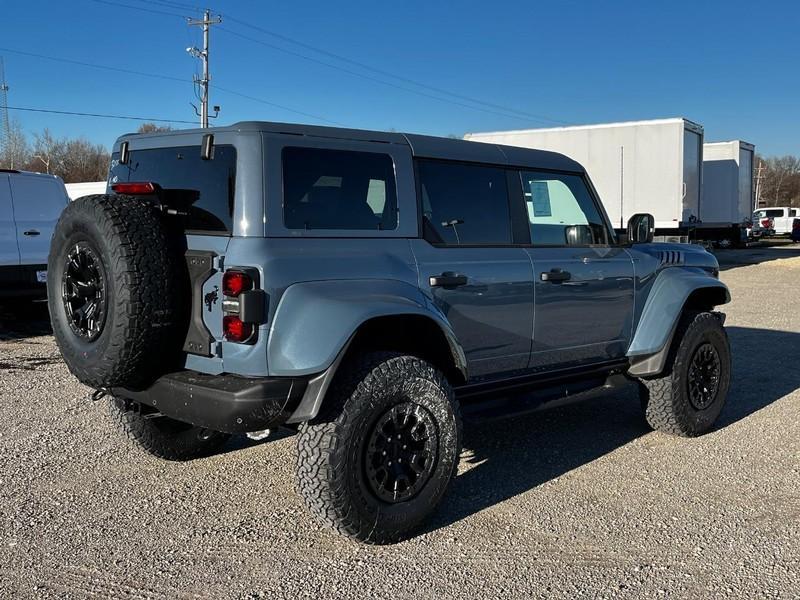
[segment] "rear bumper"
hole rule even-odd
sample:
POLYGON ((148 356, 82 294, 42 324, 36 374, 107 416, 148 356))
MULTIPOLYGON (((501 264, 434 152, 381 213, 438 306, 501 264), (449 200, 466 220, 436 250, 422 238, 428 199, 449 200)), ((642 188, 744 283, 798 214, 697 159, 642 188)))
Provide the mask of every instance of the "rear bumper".
POLYGON ((307 384, 307 378, 250 378, 227 374, 219 375, 209 375, 191 371, 180 371, 162 376, 149 387, 143 390, 131 390, 124 388, 112 388, 111 392, 116 397, 151 406, 165 416, 206 428, 227 433, 236 433, 258 431, 284 424, 303 397, 307 384))

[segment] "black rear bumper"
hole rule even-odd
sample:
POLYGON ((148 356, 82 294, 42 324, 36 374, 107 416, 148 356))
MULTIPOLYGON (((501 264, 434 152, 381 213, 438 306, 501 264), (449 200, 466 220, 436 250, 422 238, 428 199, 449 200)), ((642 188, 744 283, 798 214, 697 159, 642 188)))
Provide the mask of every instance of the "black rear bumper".
POLYGON ((124 388, 111 388, 113 396, 154 407, 162 415, 209 429, 229 433, 236 433, 258 431, 284 424, 299 403, 306 389, 307 378, 250 378, 227 374, 209 375, 191 371, 180 371, 162 376, 146 389, 137 391, 124 388))

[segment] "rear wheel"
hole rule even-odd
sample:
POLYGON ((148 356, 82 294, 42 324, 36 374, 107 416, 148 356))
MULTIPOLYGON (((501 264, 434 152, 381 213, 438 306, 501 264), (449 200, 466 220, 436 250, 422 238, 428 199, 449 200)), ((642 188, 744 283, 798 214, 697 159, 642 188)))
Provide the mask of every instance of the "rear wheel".
POLYGON ((323 523, 354 539, 370 543, 392 543, 405 537, 423 522, 439 502, 456 470, 461 447, 461 422, 459 409, 451 388, 442 374, 427 362, 412 356, 389 353, 369 353, 344 365, 326 401, 324 412, 312 421, 301 425, 298 441, 297 487, 308 508, 323 523))
POLYGON ((723 408, 730 384, 730 350, 727 336, 719 318, 711 312, 689 312, 681 318, 673 343, 677 345, 670 353, 664 374, 658 378, 641 380, 645 387, 643 401, 647 421, 653 429, 677 435, 691 437, 700 435, 710 430, 723 408))
POLYGON ((139 405, 116 398, 112 398, 110 404, 110 413, 116 425, 134 445, 159 458, 174 461, 183 461, 210 455, 219 450, 231 435, 191 425, 181 421, 158 415, 154 411, 149 412, 139 405))

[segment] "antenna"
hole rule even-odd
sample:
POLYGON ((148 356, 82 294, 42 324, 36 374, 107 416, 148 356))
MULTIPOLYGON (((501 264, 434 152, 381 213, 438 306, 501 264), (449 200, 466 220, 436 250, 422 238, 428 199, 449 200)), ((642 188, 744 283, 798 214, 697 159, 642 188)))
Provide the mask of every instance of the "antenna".
POLYGON ((10 134, 10 126, 8 112, 8 106, 7 93, 9 88, 5 81, 4 66, 3 57, 0 56, 0 151, 6 151, 8 143, 8 138, 10 134))

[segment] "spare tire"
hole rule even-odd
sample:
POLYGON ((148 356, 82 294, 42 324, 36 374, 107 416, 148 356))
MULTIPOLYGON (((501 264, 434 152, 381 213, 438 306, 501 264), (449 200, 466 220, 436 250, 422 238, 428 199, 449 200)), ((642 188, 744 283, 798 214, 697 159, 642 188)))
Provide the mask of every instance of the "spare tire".
POLYGON ((82 383, 98 389, 118 386, 136 389, 146 386, 166 371, 177 367, 185 334, 189 290, 185 262, 185 237, 172 232, 161 211, 153 202, 143 198, 111 195, 93 195, 77 199, 64 210, 55 229, 48 261, 48 302, 55 339, 68 368, 82 383))

